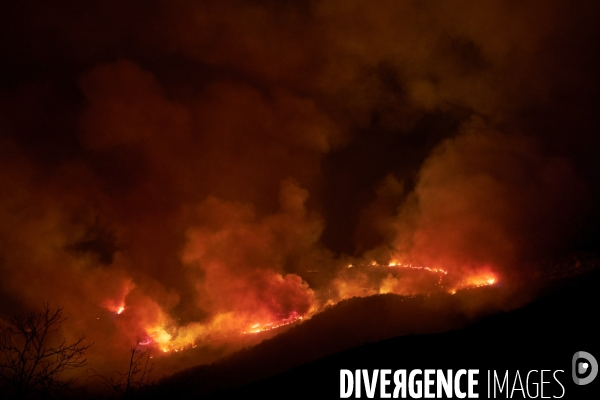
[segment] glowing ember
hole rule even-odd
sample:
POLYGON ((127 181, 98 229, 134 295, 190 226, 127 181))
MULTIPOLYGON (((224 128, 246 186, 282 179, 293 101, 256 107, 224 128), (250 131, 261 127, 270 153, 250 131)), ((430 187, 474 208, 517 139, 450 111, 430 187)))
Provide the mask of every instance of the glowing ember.
POLYGON ((118 303, 107 301, 104 303, 104 307, 112 313, 119 315, 123 313, 124 312, 126 307, 124 303, 118 303))
POLYGON ((102 304, 103 307, 113 313, 117 314, 121 314, 125 311, 126 307, 126 298, 135 285, 131 279, 126 279, 120 283, 116 293, 115 293, 105 300, 102 304))
POLYGON ((438 283, 441 284, 443 275, 447 275, 448 273, 447 271, 439 268, 432 268, 424 266, 415 266, 411 264, 405 264, 399 263, 395 261, 393 261, 388 264, 388 267, 395 267, 413 269, 426 271, 434 273, 441 274, 438 283))
MULTIPOLYGON (((490 272, 485 272, 483 273, 475 273, 462 279, 458 286, 453 288, 447 289, 447 292, 451 294, 455 294, 457 289, 480 287, 493 285, 497 282, 497 278, 490 272)), ((448 271, 441 268, 433 268, 425 266, 417 266, 410 264, 403 264, 393 260, 388 265, 388 267, 397 267, 421 270, 439 274, 444 276, 448 275, 448 271)), ((371 265, 376 265, 378 264, 372 262, 371 265)), ((440 275, 440 285, 441 283, 441 277, 440 275)))
MULTIPOLYGON (((497 284, 498 278, 490 266, 483 266, 480 270, 463 269, 456 273, 442 267, 400 262, 396 258, 388 263, 379 263, 375 261, 346 263, 330 288, 323 290, 313 303, 309 311, 302 313, 295 311, 278 318, 260 309, 219 313, 207 321, 191 323, 181 327, 159 308, 154 322, 143 327, 143 338, 138 345, 155 347, 165 354, 179 352, 196 347, 198 342, 208 342, 238 335, 256 334, 271 331, 294 323, 298 323, 325 309, 345 299, 382 294, 414 295, 438 292, 456 293, 460 290, 497 284), (402 269, 414 271, 414 273, 401 273, 402 269)), ((115 314, 122 314, 127 308, 134 319, 145 314, 136 305, 114 300, 103 303, 105 307, 115 314)))
POLYGON ((297 321, 303 321, 303 316, 298 314, 297 312, 293 312, 290 317, 274 322, 265 323, 265 324, 256 323, 251 326, 249 331, 242 332, 243 334, 252 333, 257 333, 264 332, 279 328, 293 323, 297 321))
MULTIPOLYGON (((432 268, 424 266, 415 266, 411 264, 403 264, 396 261, 392 261, 386 266, 391 267, 397 267, 413 269, 423 270, 435 273, 439 273, 445 275, 449 274, 448 273, 447 271, 439 268, 432 268)), ((373 264, 373 262, 372 261, 371 265, 379 265, 377 263, 373 264)))
POLYGON ((476 274, 467 277, 460 282, 458 286, 456 286, 449 291, 452 295, 457 291, 455 290, 481 287, 493 285, 497 283, 497 279, 492 273, 488 272, 476 274))
POLYGON ((168 333, 162 328, 153 328, 149 329, 148 333, 152 341, 158 345, 163 352, 168 352, 170 349, 172 336, 168 333))
MULTIPOLYGON (((425 294, 437 289, 426 289, 423 287, 419 288, 409 278, 405 284, 403 278, 390 274, 373 287, 373 283, 369 281, 367 273, 350 278, 338 279, 335 283, 340 297, 337 301, 352 297, 363 297, 373 295, 378 293, 381 294, 391 293, 404 295, 409 293, 416 294, 421 293, 425 294)), ((495 274, 491 272, 490 268, 486 266, 482 271, 475 271, 468 275, 461 277, 456 284, 456 277, 447 270, 439 267, 433 267, 400 262, 394 258, 388 264, 381 264, 374 260, 362 265, 363 270, 375 267, 385 267, 397 269, 410 269, 435 274, 439 276, 437 283, 438 288, 452 294, 456 293, 456 290, 494 285, 497 281, 495 274), (443 280, 451 275, 451 283, 447 280, 443 280)), ((325 303, 330 305, 338 302, 329 300, 325 303)), ((354 264, 349 264, 348 268, 354 267, 354 264)))

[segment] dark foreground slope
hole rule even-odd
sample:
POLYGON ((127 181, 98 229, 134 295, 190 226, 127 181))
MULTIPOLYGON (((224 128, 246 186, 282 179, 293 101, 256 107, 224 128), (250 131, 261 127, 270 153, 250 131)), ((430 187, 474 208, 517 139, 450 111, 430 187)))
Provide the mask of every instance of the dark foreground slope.
MULTIPOLYGON (((492 300, 504 296, 519 296, 499 288, 481 288, 454 296, 419 298, 401 298, 397 296, 378 296, 368 299, 354 299, 316 316, 314 321, 310 321, 260 345, 240 353, 218 364, 190 369, 165 380, 152 391, 157 398, 202 398, 208 396, 218 398, 340 398, 340 369, 369 369, 408 369, 480 369, 479 398, 486 398, 487 371, 509 372, 509 385, 513 387, 516 371, 520 371, 524 385, 527 371, 551 370, 544 375, 545 396, 569 398, 598 398, 600 377, 587 386, 576 386, 571 379, 571 360, 574 353, 583 350, 600 358, 598 316, 600 273, 596 270, 563 280, 539 295, 536 300, 519 309, 505 312, 499 310, 510 298, 495 304, 492 300), (357 332, 379 332, 376 337, 358 347, 343 351, 362 336, 357 332), (469 315, 469 303, 478 303, 478 308, 469 315), (326 357, 310 362, 316 354, 332 354, 326 357), (362 327, 366 324, 381 324, 379 329, 362 327), (401 336, 385 340, 392 332, 400 332, 401 336), (476 321, 461 329, 453 329, 464 325, 467 320, 476 321), (556 372, 560 386, 552 374, 556 372)), ((542 380, 539 373, 531 373, 529 390, 533 397, 533 382, 542 380)), ((512 398, 523 398, 521 391, 516 390, 512 398)), ((498 394, 497 398, 507 398, 505 394, 498 394)))
MULTIPOLYGON (((551 370, 544 375, 545 398, 561 397, 567 399, 585 399, 600 398, 600 376, 587 386, 574 385, 571 374, 573 353, 584 350, 590 353, 600 360, 600 272, 596 271, 567 281, 543 294, 540 298, 522 308, 489 316, 463 329, 439 334, 411 335, 367 344, 293 369, 283 374, 248 385, 237 390, 218 394, 223 398, 245 397, 274 398, 340 398, 340 369, 389 369, 393 370, 402 369, 428 368, 457 370, 463 368, 480 370, 480 385, 479 398, 487 398, 487 371, 509 372, 508 382, 512 390, 517 369, 526 386, 526 374, 532 370, 551 370), (565 371, 555 373, 564 388, 563 390, 553 377, 553 373, 558 370, 565 371)), ((530 397, 515 389, 512 398, 526 398, 535 396, 533 382, 540 383, 540 374, 535 372, 530 375, 530 397)), ((507 398, 505 394, 497 393, 497 398, 507 398)), ((362 397, 366 397, 363 388, 362 397)))

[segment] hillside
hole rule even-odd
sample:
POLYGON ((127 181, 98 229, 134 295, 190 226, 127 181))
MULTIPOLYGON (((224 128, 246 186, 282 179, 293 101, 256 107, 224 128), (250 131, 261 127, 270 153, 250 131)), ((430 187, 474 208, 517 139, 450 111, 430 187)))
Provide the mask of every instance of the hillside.
POLYGON ((581 349, 598 355, 597 337, 600 330, 594 325, 597 314, 599 271, 593 270, 578 275, 565 278, 539 293, 536 299, 523 307, 510 311, 504 311, 511 303, 524 301, 517 292, 498 287, 467 290, 454 296, 442 294, 428 297, 408 297, 384 295, 346 301, 283 334, 214 364, 189 369, 164 380, 154 389, 157 397, 184 398, 246 396, 253 393, 262 398, 313 396, 319 392, 329 398, 339 398, 339 369, 408 368, 426 368, 533 369, 564 369, 564 380, 571 384, 569 367, 573 353, 581 349), (469 310, 468 304, 478 304, 469 310))

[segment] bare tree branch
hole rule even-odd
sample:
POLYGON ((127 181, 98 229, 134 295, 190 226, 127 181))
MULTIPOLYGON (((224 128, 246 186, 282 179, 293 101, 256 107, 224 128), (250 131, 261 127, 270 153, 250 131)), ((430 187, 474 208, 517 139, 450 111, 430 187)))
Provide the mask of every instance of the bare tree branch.
POLYGON ((62 316, 62 308, 51 308, 47 302, 42 311, 13 317, 0 338, 0 380, 13 387, 16 399, 24 399, 30 397, 33 393, 45 391, 55 387, 64 387, 73 381, 65 381, 60 379, 61 372, 82 367, 88 363, 85 353, 94 343, 86 343, 84 334, 73 343, 67 343, 65 339, 59 344, 50 344, 50 336, 59 330, 60 326, 67 319, 62 316))
POLYGON ((94 376, 100 378, 103 382, 111 391, 113 397, 124 399, 139 398, 143 398, 151 383, 150 376, 155 364, 149 362, 151 357, 150 349, 143 350, 139 350, 140 342, 139 339, 134 346, 130 350, 130 355, 128 369, 126 373, 116 372, 117 377, 107 377, 99 374, 92 370, 95 374, 94 376))

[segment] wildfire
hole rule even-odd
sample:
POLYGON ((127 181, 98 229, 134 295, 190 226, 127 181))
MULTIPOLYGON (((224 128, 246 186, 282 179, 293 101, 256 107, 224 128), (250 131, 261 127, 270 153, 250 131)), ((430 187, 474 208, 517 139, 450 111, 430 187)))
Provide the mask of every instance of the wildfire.
POLYGON ((184 335, 174 337, 171 333, 167 332, 167 328, 163 326, 158 327, 154 327, 147 329, 148 337, 143 341, 138 344, 145 345, 143 346, 154 344, 164 353, 172 352, 178 352, 190 348, 196 348, 196 343, 184 335))
POLYGON ((123 313, 124 312, 126 308, 124 303, 106 301, 104 304, 104 308, 111 312, 112 313, 119 315, 123 313))
POLYGON ((254 323, 250 328, 250 330, 242 332, 243 334, 252 333, 257 333, 264 332, 276 329, 284 326, 289 325, 295 322, 303 320, 303 316, 294 311, 290 317, 279 320, 275 322, 270 322, 263 324, 258 323, 254 323))
POLYGON ((346 265, 348 267, 332 282, 337 297, 325 300, 324 305, 333 305, 342 300, 354 297, 364 297, 373 295, 390 293, 404 295, 426 294, 436 291, 443 291, 453 294, 458 290, 492 285, 497 282, 497 278, 489 266, 485 266, 478 270, 473 271, 466 269, 458 273, 451 272, 447 269, 437 266, 429 266, 398 261, 398 259, 393 259, 387 263, 380 263, 374 260, 363 263, 354 262, 346 265), (416 271, 416 275, 399 274, 399 270, 411 270, 416 271), (435 280, 428 279, 427 275, 438 276, 435 280), (385 268, 395 272, 386 273, 385 268), (463 271, 472 271, 467 273, 463 271))
MULTIPOLYGON (((279 328, 306 320, 327 307, 352 297, 361 297, 389 293, 403 295, 426 294, 439 291, 455 294, 458 290, 494 285, 499 279, 489 266, 467 273, 463 271, 456 273, 438 266, 430 266, 401 262, 393 258, 389 263, 380 263, 376 261, 347 263, 329 289, 321 292, 319 298, 315 297, 314 303, 308 312, 293 311, 283 316, 277 317, 270 312, 261 309, 218 313, 207 321, 191 323, 181 327, 154 302, 154 307, 158 307, 156 315, 148 324, 142 323, 138 325, 143 331, 144 340, 139 340, 138 345, 156 347, 163 353, 177 352, 197 347, 197 343, 230 338, 240 335, 256 334, 275 330, 279 328), (401 274, 402 270, 415 271, 401 274)), ((128 307, 134 321, 140 318, 145 319, 145 312, 137 305, 132 303, 126 306, 124 301, 112 301, 104 302, 105 307, 117 315, 122 314, 128 307)))
POLYGON ((139 345, 156 347, 163 353, 179 352, 197 347, 197 343, 225 340, 242 335, 271 331, 303 320, 306 316, 294 311, 285 318, 271 319, 267 317, 260 318, 260 322, 252 322, 252 316, 233 312, 216 314, 212 319, 202 323, 198 322, 179 327, 171 321, 167 315, 163 315, 164 321, 159 324, 145 327, 145 339, 139 341, 139 345))
POLYGON ((452 289, 455 293, 457 289, 473 288, 493 285, 497 282, 497 278, 493 274, 489 272, 484 272, 484 273, 477 275, 470 276, 465 279, 460 283, 458 287, 452 289))
POLYGON ((432 268, 424 266, 415 266, 411 264, 403 264, 396 261, 392 261, 386 266, 390 267, 394 267, 405 268, 423 270, 435 273, 439 273, 445 275, 449 274, 448 273, 447 271, 440 268, 432 268))
POLYGON ((115 294, 103 302, 102 306, 109 311, 118 315, 122 314, 126 308, 126 298, 132 289, 135 288, 135 285, 131 279, 126 279, 122 282, 120 282, 119 286, 115 294))
MULTIPOLYGON (((486 268, 484 272, 476 272, 461 279, 460 283, 455 287, 447 289, 446 291, 452 294, 456 293, 456 290, 464 288, 472 288, 493 285, 497 282, 497 277, 486 268)), ((430 272, 432 273, 441 274, 440 279, 441 284, 441 278, 448 275, 448 271, 441 268, 433 268, 425 266, 417 266, 410 264, 403 264, 396 261, 391 261, 388 265, 388 267, 397 267, 421 270, 430 272)))

